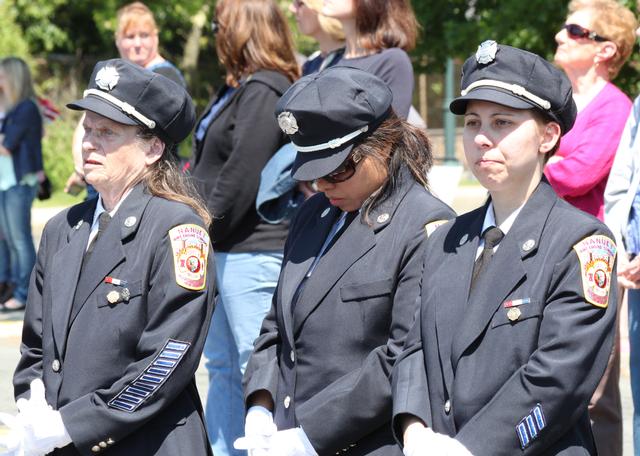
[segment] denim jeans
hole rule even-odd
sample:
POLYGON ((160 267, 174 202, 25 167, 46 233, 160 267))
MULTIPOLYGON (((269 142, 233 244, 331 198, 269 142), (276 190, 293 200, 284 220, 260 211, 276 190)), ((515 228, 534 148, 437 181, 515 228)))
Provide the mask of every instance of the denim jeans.
POLYGON ((277 282, 283 257, 282 252, 230 253, 216 252, 214 256, 216 264, 216 283, 218 291, 218 298, 204 349, 204 354, 207 360, 206 365, 209 375, 209 387, 205 414, 208 434, 215 456, 241 456, 246 452, 233 449, 233 441, 244 434, 244 402, 241 382, 254 342, 258 335, 263 320, 271 305, 271 301, 277 282))
POLYGON ((9 248, 1 227, 0 228, 0 283, 11 283, 14 279, 11 274, 10 261, 10 257, 9 248))
POLYGON ((16 185, 4 191, 0 191, 0 230, 5 239, 9 252, 11 275, 11 281, 15 284, 14 297, 23 303, 26 303, 30 276, 35 263, 36 256, 31 228, 31 206, 36 194, 36 188, 28 185, 16 185))
POLYGON ((637 289, 627 290, 628 308, 629 342, 630 348, 630 377, 633 402, 633 427, 634 455, 640 456, 640 290, 637 289))

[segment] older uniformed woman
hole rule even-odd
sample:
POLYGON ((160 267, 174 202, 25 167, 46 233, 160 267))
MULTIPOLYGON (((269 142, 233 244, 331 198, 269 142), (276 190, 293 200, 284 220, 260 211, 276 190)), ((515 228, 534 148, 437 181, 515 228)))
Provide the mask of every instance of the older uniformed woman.
POLYGON ((544 163, 557 149, 560 136, 572 127, 576 114, 569 81, 563 73, 535 54, 490 41, 483 44, 463 66, 462 95, 450 104, 451 111, 464 116, 463 142, 467 163, 491 196, 485 205, 438 228, 429 239, 425 257, 419 317, 407 338, 407 345, 393 372, 394 429, 406 455, 516 455, 596 454, 586 407, 606 367, 613 340, 616 309, 615 246, 610 232, 600 221, 560 200, 542 174, 544 163))
POLYGON ((270 312, 266 317, 245 375, 245 393, 248 410, 243 446, 250 448, 253 454, 286 455, 328 455, 344 450, 354 455, 400 455, 390 430, 391 394, 389 375, 414 316, 424 243, 435 223, 453 217, 453 211, 429 193, 425 176, 432 162, 428 138, 392 113, 392 93, 383 81, 365 71, 344 67, 334 67, 299 80, 283 96, 276 107, 280 127, 289 135, 297 151, 292 173, 295 179, 314 182, 319 193, 306 202, 294 219, 285 247, 283 268, 270 312))
POLYGON ((183 88, 166 78, 143 69, 122 59, 97 63, 84 98, 67 106, 84 112, 83 162, 86 179, 99 191, 99 198, 76 205, 53 218, 45 228, 29 291, 19 363, 13 379, 19 412, 16 428, 24 430, 22 444, 28 454, 45 454, 56 448, 55 455, 97 454, 104 451, 111 455, 210 455, 194 379, 212 311, 212 268, 209 259, 208 217, 170 158, 170 148, 185 138, 195 123, 192 101, 183 88))

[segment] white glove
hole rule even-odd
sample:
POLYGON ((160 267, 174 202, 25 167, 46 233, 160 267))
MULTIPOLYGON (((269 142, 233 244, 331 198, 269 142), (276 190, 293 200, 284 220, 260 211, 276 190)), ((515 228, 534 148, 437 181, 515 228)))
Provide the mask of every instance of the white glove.
POLYGON ((431 454, 440 456, 440 453, 435 451, 437 447, 436 434, 429 428, 422 425, 412 425, 405 439, 403 450, 404 456, 427 456, 431 454))
POLYGON ((261 456, 266 455, 270 444, 269 441, 271 436, 278 431, 273 421, 273 415, 271 411, 261 406, 253 406, 248 409, 245 421, 245 436, 237 439, 234 443, 234 448, 241 450, 247 450, 250 456, 261 456))
POLYGON ((41 379, 34 379, 30 385, 30 400, 22 398, 15 402, 20 413, 17 418, 23 429, 23 444, 25 456, 40 456, 51 452, 56 448, 61 448, 71 443, 72 441, 65 427, 59 412, 52 409, 46 402, 44 385, 41 379))
POLYGON ((9 433, 6 435, 0 436, 0 453, 4 456, 24 456, 23 438, 24 434, 23 426, 19 421, 17 417, 4 413, 0 413, 0 423, 4 424, 9 429, 9 433))
POLYGON ((267 454, 269 456, 318 456, 318 455, 302 428, 300 427, 277 432, 271 436, 269 450, 267 454))
POLYGON ((430 455, 449 456, 474 456, 459 441, 444 434, 436 433, 430 428, 426 427, 418 427, 414 430, 412 430, 403 449, 404 456, 426 456, 430 455))

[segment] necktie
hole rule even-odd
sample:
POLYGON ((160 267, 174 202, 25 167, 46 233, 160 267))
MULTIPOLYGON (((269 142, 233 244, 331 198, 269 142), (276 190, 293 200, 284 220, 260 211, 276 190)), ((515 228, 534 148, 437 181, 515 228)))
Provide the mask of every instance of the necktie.
MULTIPOLYGON (((99 238, 104 232, 112 219, 107 211, 101 213, 98 219, 98 230, 95 237, 93 238, 84 254, 78 284, 82 283, 84 276, 87 272, 86 269, 95 246, 99 238)), ((74 300, 72 303, 72 309, 70 317, 70 322, 72 322, 79 311, 83 302, 79 301, 77 296, 74 296, 74 300)))
POLYGON ((108 212, 104 211, 99 215, 98 222, 98 230, 95 236, 89 245, 84 255, 83 261, 83 265, 88 263, 90 257, 93 251, 95 245, 101 235, 106 229, 112 219, 108 212))
POLYGON ((486 268, 493 255, 493 249, 500 243, 504 236, 504 234, 497 226, 491 226, 484 231, 482 235, 484 242, 484 248, 480 255, 474 264, 473 272, 472 275, 471 288, 473 288, 478 277, 481 274, 482 270, 486 268))

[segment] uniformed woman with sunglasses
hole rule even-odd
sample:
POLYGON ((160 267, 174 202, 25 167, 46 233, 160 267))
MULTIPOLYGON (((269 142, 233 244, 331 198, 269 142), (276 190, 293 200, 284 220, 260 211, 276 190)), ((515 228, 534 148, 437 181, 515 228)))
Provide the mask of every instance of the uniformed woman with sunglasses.
POLYGON ((391 395, 389 375, 415 314, 424 243, 435 225, 454 216, 452 210, 429 193, 426 176, 433 160, 427 136, 397 117, 391 108, 392 94, 383 81, 365 71, 336 66, 301 79, 282 96, 276 110, 280 128, 289 135, 297 151, 292 173, 296 180, 313 181, 319 193, 308 200, 295 216, 285 247, 283 267, 271 309, 264 322, 244 378, 247 413, 244 438, 237 441, 237 446, 249 449, 251 455, 332 455, 342 450, 354 455, 401 455, 390 429, 391 395))
POLYGON ((449 105, 452 112, 464 116, 463 144, 468 165, 491 196, 485 205, 436 229, 426 245, 419 314, 393 372, 393 428, 406 456, 449 455, 596 455, 587 406, 607 364, 613 341, 616 310, 615 246, 611 233, 601 222, 560 199, 543 176, 544 163, 557 149, 560 136, 570 130, 577 115, 569 80, 559 69, 535 54, 487 40, 463 65, 462 94, 449 105))

